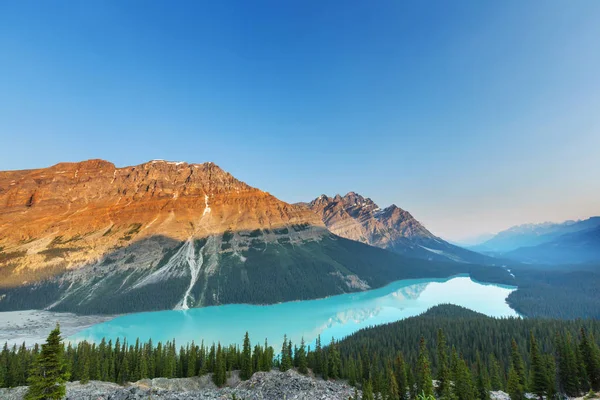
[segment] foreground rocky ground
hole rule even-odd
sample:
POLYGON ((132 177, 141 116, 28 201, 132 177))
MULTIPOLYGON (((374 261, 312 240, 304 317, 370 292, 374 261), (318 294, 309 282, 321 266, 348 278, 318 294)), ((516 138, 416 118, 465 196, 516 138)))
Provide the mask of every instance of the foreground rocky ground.
MULTIPOLYGON (((295 371, 291 370, 284 373, 277 371, 255 373, 250 380, 241 382, 235 372, 230 378, 226 387, 217 389, 209 376, 178 379, 170 379, 160 378, 149 380, 142 380, 123 387, 112 383, 92 381, 84 385, 77 382, 68 383, 66 400, 135 400, 139 399, 210 400, 229 400, 235 398, 243 400, 346 400, 354 393, 354 389, 348 385, 340 382, 332 382, 301 375, 295 371)), ((27 390, 26 386, 9 389, 0 389, 0 399, 7 400, 22 400, 27 390)))

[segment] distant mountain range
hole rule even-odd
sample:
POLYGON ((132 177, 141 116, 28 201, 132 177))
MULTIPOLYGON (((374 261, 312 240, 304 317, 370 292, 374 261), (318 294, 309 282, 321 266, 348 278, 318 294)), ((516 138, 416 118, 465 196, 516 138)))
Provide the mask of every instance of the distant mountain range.
POLYGON ((493 264, 499 262, 494 259, 449 243, 434 235, 428 230, 408 212, 393 204, 382 209, 369 198, 364 197, 354 192, 350 192, 344 196, 338 195, 331 197, 323 195, 304 205, 319 216, 329 231, 339 236, 388 250, 411 257, 430 260, 449 261, 472 263, 493 264))
POLYGON ((469 248, 473 250, 488 254, 493 254, 527 263, 546 264, 560 264, 579 263, 600 262, 600 217, 593 217, 585 220, 556 223, 529 224, 517 226, 501 232, 489 240, 480 245, 469 248))
POLYGON ((381 210, 359 195, 349 195, 342 199, 319 198, 309 205, 291 205, 236 179, 213 163, 195 164, 157 160, 135 166, 119 168, 104 160, 89 160, 77 163, 62 163, 43 169, 0 172, 0 310, 38 308, 85 313, 114 313, 190 307, 230 303, 265 303, 322 297, 340 293, 365 290, 402 278, 444 277, 463 272, 493 273, 500 280, 511 278, 498 269, 445 261, 451 260, 476 262, 482 256, 449 244, 435 237, 405 211, 394 206, 381 210))

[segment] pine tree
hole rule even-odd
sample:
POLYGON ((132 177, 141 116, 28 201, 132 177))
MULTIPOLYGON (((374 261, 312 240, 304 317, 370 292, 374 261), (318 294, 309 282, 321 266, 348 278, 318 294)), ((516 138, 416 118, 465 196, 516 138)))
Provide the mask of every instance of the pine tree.
POLYGON ((584 328, 581 328, 580 333, 581 335, 580 348, 582 359, 585 369, 590 387, 594 390, 600 390, 600 357, 597 345, 594 342, 593 338, 589 338, 584 328))
POLYGON ((289 354, 289 351, 287 337, 288 336, 284 335, 284 341, 282 347, 281 356, 280 371, 284 372, 290 369, 291 367, 291 358, 289 354))
POLYGON ((557 371, 556 370, 556 365, 554 357, 549 354, 545 354, 543 362, 544 360, 546 375, 546 398, 551 399, 555 398, 557 394, 556 375, 557 371))
POLYGON ((525 399, 523 386, 520 381, 520 376, 512 361, 511 364, 508 375, 507 389, 507 393, 509 394, 511 400, 523 400, 525 399))
POLYGON ((223 350, 220 344, 218 344, 215 357, 215 368, 213 374, 213 382, 219 387, 223 386, 227 380, 227 371, 226 366, 225 355, 223 354, 223 350))
POLYGON ((454 388, 453 397, 459 400, 475 400, 475 390, 472 377, 471 372, 466 363, 465 360, 459 357, 455 349, 453 349, 452 356, 452 378, 454 382, 454 388))
POLYGON ((90 376, 90 356, 87 350, 83 352, 83 357, 81 369, 80 379, 80 383, 84 384, 88 382, 89 382, 90 376))
POLYGON ((394 371, 396 379, 398 386, 399 398, 402 400, 408 399, 408 387, 406 370, 406 366, 402 354, 399 352, 395 359, 394 364, 394 371))
POLYGON ((530 334, 530 357, 531 363, 529 376, 531 380, 529 388, 535 394, 542 400, 544 395, 545 395, 548 384, 548 380, 544 361, 539 351, 537 342, 534 336, 533 331, 530 334))
POLYGON ((476 352, 476 366, 477 376, 476 380, 477 394, 478 399, 483 400, 488 400, 490 397, 490 386, 489 377, 485 368, 485 366, 482 362, 481 357, 479 352, 476 352))
POLYGON ((390 365, 388 365, 386 373, 387 377, 387 383, 388 383, 386 392, 387 394, 386 398, 396 400, 400 398, 400 391, 399 386, 394 373, 390 365))
POLYGON ((148 368, 148 364, 146 352, 147 351, 143 350, 140 355, 140 377, 141 379, 145 379, 149 377, 148 368))
POLYGON ((581 349, 581 342, 580 345, 576 347, 575 352, 575 356, 577 368, 577 377, 578 375, 579 388, 581 392, 587 392, 590 388, 590 384, 588 376, 581 349))
POLYGON ((320 335, 318 335, 316 340, 315 351, 315 364, 313 370, 314 374, 321 374, 322 372, 322 353, 321 340, 320 335))
POLYGON ((407 385, 409 390, 408 393, 409 398, 412 399, 416 398, 417 394, 417 387, 414 375, 412 371, 412 368, 407 367, 406 371, 407 377, 407 385))
POLYGON ((352 386, 356 386, 357 384, 357 369, 356 364, 353 358, 348 359, 347 369, 347 373, 348 383, 352 386))
POLYGON ((248 332, 246 332, 243 343, 242 357, 241 364, 240 378, 243 380, 247 380, 251 377, 253 373, 252 366, 251 345, 249 337, 248 332))
POLYGON ((329 348, 328 358, 329 364, 329 377, 333 379, 338 379, 339 377, 341 366, 341 359, 338 347, 333 337, 332 336, 331 342, 329 348))
POLYGON ((579 394, 579 382, 577 368, 577 362, 571 336, 568 332, 566 336, 561 335, 557 335, 555 341, 555 345, 558 361, 558 381, 560 389, 569 396, 574 397, 579 394))
POLYGON ((513 338, 511 345, 511 362, 519 381, 521 387, 523 391, 527 389, 527 382, 525 373, 525 369, 522 357, 518 349, 518 346, 515 340, 513 338))
POLYGON ((447 394, 447 387, 450 386, 450 372, 448 360, 448 351, 445 336, 441 328, 439 329, 437 335, 437 347, 438 367, 438 371, 437 375, 438 383, 437 389, 438 396, 442 396, 442 392, 447 394))
POLYGON ((195 341, 192 341, 189 352, 187 368, 187 377, 191 377, 196 376, 197 372, 196 370, 197 362, 197 347, 194 342, 195 341))
POLYGON ((374 397, 372 384, 370 381, 366 381, 363 386, 363 391, 362 400, 374 400, 374 397))
POLYGON ((64 357, 64 349, 62 345, 62 339, 60 335, 60 328, 58 324, 50 333, 45 344, 42 345, 42 349, 30 374, 29 383, 29 389, 25 398, 28 400, 54 400, 62 399, 66 394, 66 388, 65 384, 69 377, 66 364, 64 357))
POLYGON ((306 352, 306 347, 305 342, 303 337, 301 340, 300 346, 297 351, 298 369, 299 372, 303 374, 307 374, 308 372, 308 368, 306 352))
POLYGON ((329 379, 329 371, 328 354, 327 352, 323 352, 321 359, 321 365, 322 377, 325 381, 329 379))
POLYGON ((490 354, 489 358, 490 362, 490 384, 492 390, 501 390, 504 388, 501 369, 500 365, 497 359, 494 354, 490 354))
POLYGON ((433 396, 433 386, 430 365, 428 353, 426 346, 425 339, 421 336, 419 347, 419 352, 417 368, 417 389, 418 393, 423 393, 427 396, 433 396))

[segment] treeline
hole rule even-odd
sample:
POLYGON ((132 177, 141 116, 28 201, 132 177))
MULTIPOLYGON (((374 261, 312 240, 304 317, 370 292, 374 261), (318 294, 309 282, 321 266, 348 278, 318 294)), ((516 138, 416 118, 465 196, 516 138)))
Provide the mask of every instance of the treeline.
MULTIPOLYGON (((84 383, 90 380, 106 381, 121 384, 137 381, 141 379, 158 377, 171 378, 193 377, 212 373, 214 382, 219 386, 225 384, 228 375, 234 370, 241 370, 243 378, 247 379, 256 371, 271 371, 275 358, 275 350, 265 341, 264 345, 256 344, 251 350, 249 338, 247 334, 242 349, 235 345, 223 346, 219 343, 208 346, 203 343, 197 344, 193 342, 177 348, 175 341, 153 343, 152 340, 141 344, 138 339, 134 344, 118 339, 114 342, 103 340, 98 344, 81 341, 74 346, 70 343, 66 345, 62 344, 59 351, 65 364, 65 369, 70 381, 80 381, 84 383)), ((36 344, 33 348, 26 348, 25 344, 11 348, 5 343, 0 356, 0 387, 11 387, 27 385, 32 371, 40 354, 40 346, 36 344)))
MULTIPOLYGON (((429 383, 431 377, 440 383, 436 391, 440 398, 487 399, 489 390, 506 390, 513 399, 523 399, 524 392, 532 392, 540 396, 554 397, 558 393, 574 396, 600 389, 600 352, 597 339, 600 335, 600 321, 586 320, 571 321, 543 319, 493 318, 453 305, 436 306, 420 316, 389 324, 362 330, 335 344, 342 361, 342 378, 359 383, 394 399, 397 386, 399 393, 410 392, 412 398, 423 391, 427 394, 433 393, 429 383), (454 383, 449 386, 443 384, 449 381, 454 383)), ((325 358, 329 350, 329 345, 325 352, 325 358)))
POLYGON ((600 319, 600 275, 600 266, 569 266, 569 270, 549 269, 522 269, 514 270, 517 280, 518 289, 510 294, 507 301, 510 306, 522 314, 531 317, 558 318, 563 319, 585 318, 600 319), (573 268, 583 268, 575 272, 573 268))
MULTIPOLYGON (((241 345, 191 343, 178 347, 174 341, 164 343, 115 341, 87 342, 55 346, 64 367, 64 378, 73 381, 101 380, 122 383, 153 377, 179 378, 211 374, 216 385, 223 386, 232 371, 239 370, 240 379, 249 379, 254 372, 276 368, 282 371, 294 368, 301 373, 312 373, 324 379, 344 379, 363 391, 362 399, 408 400, 422 394, 455 400, 489 399, 489 390, 503 390, 508 392, 513 400, 522 400, 527 391, 550 399, 561 394, 577 396, 592 390, 600 390, 600 352, 597 340, 600 336, 600 321, 575 321, 490 318, 456 306, 439 306, 418 317, 360 331, 339 342, 332 340, 325 346, 318 337, 315 348, 311 348, 302 341, 293 343, 285 337, 281 349, 274 350, 267 342, 253 344, 247 333, 241 345), (435 388, 431 380, 437 380, 435 388)), ((0 386, 35 385, 42 359, 38 345, 32 348, 5 345, 0 355, 0 386)))

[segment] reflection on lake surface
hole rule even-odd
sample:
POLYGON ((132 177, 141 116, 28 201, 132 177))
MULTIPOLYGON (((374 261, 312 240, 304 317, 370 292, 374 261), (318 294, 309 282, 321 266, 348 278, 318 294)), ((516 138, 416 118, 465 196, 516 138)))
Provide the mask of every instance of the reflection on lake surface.
POLYGON ((284 333, 295 343, 299 343, 302 337, 309 343, 313 343, 319 333, 325 343, 333 337, 339 339, 365 327, 387 323, 417 315, 438 304, 449 303, 459 305, 490 316, 500 317, 519 316, 504 300, 516 288, 506 286, 486 284, 473 281, 466 275, 447 279, 419 279, 398 281, 384 287, 366 292, 339 295, 323 299, 283 303, 272 305, 227 305, 185 310, 175 310, 130 314, 88 328, 70 337, 73 341, 85 339, 99 342, 104 337, 108 339, 125 338, 129 341, 142 340, 165 341, 175 339, 179 345, 193 340, 199 343, 202 339, 207 344, 218 341, 224 344, 241 343, 244 333, 248 331, 253 342, 262 341, 267 338, 276 349, 280 347, 284 333))

